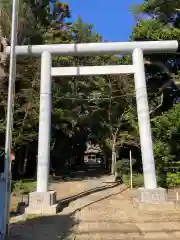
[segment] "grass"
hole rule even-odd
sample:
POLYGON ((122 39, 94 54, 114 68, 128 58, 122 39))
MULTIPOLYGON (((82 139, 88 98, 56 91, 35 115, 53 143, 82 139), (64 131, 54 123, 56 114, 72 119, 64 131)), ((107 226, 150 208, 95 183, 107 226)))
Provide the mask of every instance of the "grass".
MULTIPOLYGON (((133 174, 132 178, 133 188, 135 188, 144 186, 144 179, 142 174, 133 174)), ((130 186, 130 175, 123 175, 123 182, 128 186, 130 186)))
POLYGON ((34 191, 36 187, 36 181, 28 180, 22 180, 18 181, 13 181, 12 184, 12 195, 14 196, 25 195, 29 194, 29 193, 34 191))
POLYGON ((11 213, 16 212, 17 207, 20 201, 21 203, 23 196, 27 196, 30 192, 33 192, 36 188, 36 181, 30 180, 21 180, 19 181, 12 181, 12 189, 11 200, 11 204, 10 209, 11 213))
POLYGON ((37 215, 33 214, 31 215, 23 215, 19 217, 11 218, 10 217, 10 222, 11 224, 14 223, 18 223, 16 222, 21 223, 22 223, 28 220, 36 219, 36 220, 40 218, 41 216, 42 215, 37 215))

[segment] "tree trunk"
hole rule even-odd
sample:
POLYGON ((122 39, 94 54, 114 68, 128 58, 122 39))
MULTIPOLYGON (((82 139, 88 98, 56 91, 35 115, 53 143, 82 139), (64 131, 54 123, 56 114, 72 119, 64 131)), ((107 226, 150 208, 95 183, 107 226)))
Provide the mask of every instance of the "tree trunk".
POLYGON ((26 178, 34 178, 36 171, 37 164, 36 159, 36 154, 30 154, 30 152, 27 158, 27 161, 25 175, 26 178))
POLYGON ((3 32, 2 34, 2 30, 0 26, 0 79, 1 83, 2 81, 6 76, 5 68, 7 61, 6 47, 8 46, 8 42, 7 39, 2 36, 3 32))
POLYGON ((25 177, 28 178, 34 178, 35 175, 37 170, 36 171, 37 167, 37 142, 35 142, 31 143, 28 147, 28 155, 26 157, 25 162, 26 160, 25 173, 25 177))
POLYGON ((19 176, 24 176, 25 172, 25 167, 26 161, 28 154, 28 146, 26 147, 27 146, 23 147, 24 148, 20 149, 19 154, 18 158, 19 156, 18 163, 19 163, 18 166, 18 172, 19 176))
POLYGON ((116 148, 116 139, 113 139, 112 148, 112 157, 111 170, 111 174, 114 175, 115 173, 116 157, 117 159, 116 148))

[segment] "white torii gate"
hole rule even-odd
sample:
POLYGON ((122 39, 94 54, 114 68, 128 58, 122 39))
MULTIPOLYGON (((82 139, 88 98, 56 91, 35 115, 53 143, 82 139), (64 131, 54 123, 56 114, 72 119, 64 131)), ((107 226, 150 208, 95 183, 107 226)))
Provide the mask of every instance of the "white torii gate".
MULTIPOLYGON (((145 42, 125 42, 103 43, 63 44, 24 46, 15 46, 15 55, 28 55, 41 56, 41 76, 40 99, 39 126, 38 155, 37 178, 37 192, 30 193, 29 206, 26 210, 27 213, 38 213, 46 214, 51 213, 56 213, 57 209, 56 200, 56 194, 52 191, 48 191, 48 182, 50 153, 50 146, 51 112, 51 100, 52 82, 51 80, 52 76, 74 76, 118 74, 134 74, 138 121, 139 127, 143 168, 144 180, 144 188, 138 190, 138 200, 146 202, 154 202, 154 195, 159 197, 159 202, 166 200, 166 190, 157 187, 155 167, 151 131, 149 113, 144 64, 143 53, 175 53, 178 49, 178 41, 149 41, 145 42), (132 54, 133 61, 132 65, 93 66, 79 67, 52 67, 52 56, 84 56, 110 54, 118 54, 121 53, 132 54)), ((10 55, 10 48, 9 45, 6 49, 6 53, 10 55)))
MULTIPOLYGON (((135 85, 137 106, 138 121, 139 125, 141 147, 144 179, 144 184, 146 189, 156 189, 157 187, 155 169, 151 132, 149 114, 146 84, 144 65, 143 53, 172 53, 177 51, 178 47, 178 41, 149 41, 145 42, 126 42, 104 43, 71 44, 38 45, 32 46, 16 46, 15 51, 17 55, 41 55, 41 78, 40 101, 39 128, 38 164, 37 179, 37 192, 47 192, 48 190, 49 157, 50 147, 51 110, 51 76, 71 76, 94 75, 119 74, 134 74, 135 85), (52 62, 51 55, 56 56, 80 56, 110 54, 117 54, 120 53, 128 53, 132 54, 133 60, 133 64, 131 65, 96 66, 76 67, 52 67, 52 62)), ((7 54, 10 54, 10 47, 7 47, 7 54)))
MULTIPOLYGON (((139 127, 141 147, 142 158, 144 178, 144 184, 146 189, 155 189, 157 188, 155 168, 150 123, 146 84, 144 65, 143 53, 160 53, 167 52, 172 53, 177 51, 178 47, 178 41, 149 41, 145 42, 126 42, 104 43, 71 44, 40 45, 30 46, 15 46, 16 55, 41 55, 41 78, 40 101, 39 128, 38 164, 37 179, 37 192, 48 192, 48 186, 49 163, 50 141, 51 115, 51 76, 77 76, 90 75, 123 74, 134 74, 137 107, 137 111, 139 127), (52 61, 51 56, 80 56, 110 54, 117 54, 119 53, 128 53, 132 54, 133 60, 133 64, 131 65, 96 66, 76 67, 52 67, 52 61)), ((10 48, 7 46, 7 53, 10 54, 10 48)))
POLYGON ((41 77, 40 100, 39 127, 38 158, 37 183, 37 191, 30 194, 29 203, 26 213, 56 213, 57 209, 55 192, 48 190, 48 182, 50 150, 51 109, 51 76, 72 76, 95 75, 118 74, 134 74, 136 95, 138 120, 139 126, 142 158, 145 188, 138 189, 137 198, 140 202, 158 202, 166 201, 166 190, 157 187, 153 150, 149 113, 145 76, 143 56, 143 52, 148 53, 172 53, 178 51, 179 45, 177 41, 136 42, 112 43, 65 44, 47 45, 23 46, 16 46, 17 30, 17 0, 12 0, 11 47, 6 47, 6 53, 10 55, 10 63, 9 82, 6 132, 5 155, 5 172, 0 175, 0 240, 5 240, 8 234, 10 187, 10 157, 12 133, 12 113, 13 97, 12 93, 14 85, 16 66, 16 55, 41 55, 41 77), (67 68, 63 67, 53 68, 52 63, 51 55, 68 56, 78 56, 108 54, 116 54, 119 53, 128 53, 133 55, 133 65, 125 66, 102 66, 80 67, 71 67, 67 68))

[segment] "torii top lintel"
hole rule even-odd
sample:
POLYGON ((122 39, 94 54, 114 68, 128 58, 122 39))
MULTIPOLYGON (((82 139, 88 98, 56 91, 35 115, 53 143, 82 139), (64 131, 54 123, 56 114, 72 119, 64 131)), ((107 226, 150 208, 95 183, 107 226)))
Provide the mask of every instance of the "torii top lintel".
MULTIPOLYGON (((70 44, 60 44, 38 45, 28 45, 16 46, 16 55, 40 55, 44 52, 47 51, 51 53, 52 55, 61 56, 84 56, 110 54, 127 53, 131 53, 137 48, 143 49, 144 53, 175 53, 179 50, 179 45, 178 41, 174 40, 170 41, 152 41, 124 42, 114 42, 92 43, 70 44)), ((10 55, 10 47, 9 45, 6 49, 6 53, 10 55)))

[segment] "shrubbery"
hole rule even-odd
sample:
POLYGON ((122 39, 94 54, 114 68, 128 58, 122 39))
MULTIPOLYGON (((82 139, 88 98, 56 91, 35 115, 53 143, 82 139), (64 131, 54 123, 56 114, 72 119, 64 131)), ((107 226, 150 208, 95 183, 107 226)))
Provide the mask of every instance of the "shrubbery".
POLYGON ((36 187, 36 182, 34 181, 25 181, 19 180, 21 181, 14 181, 13 180, 11 189, 13 194, 14 195, 24 195, 34 191, 36 187))
POLYGON ((168 188, 175 188, 180 187, 180 172, 175 172, 177 173, 171 173, 167 174, 167 182, 168 188))
MULTIPOLYGON (((133 188, 139 187, 143 187, 144 185, 144 179, 142 174, 133 174, 132 180, 133 184, 133 188)), ((130 186, 130 175, 123 175, 123 182, 128 186, 130 186)))

